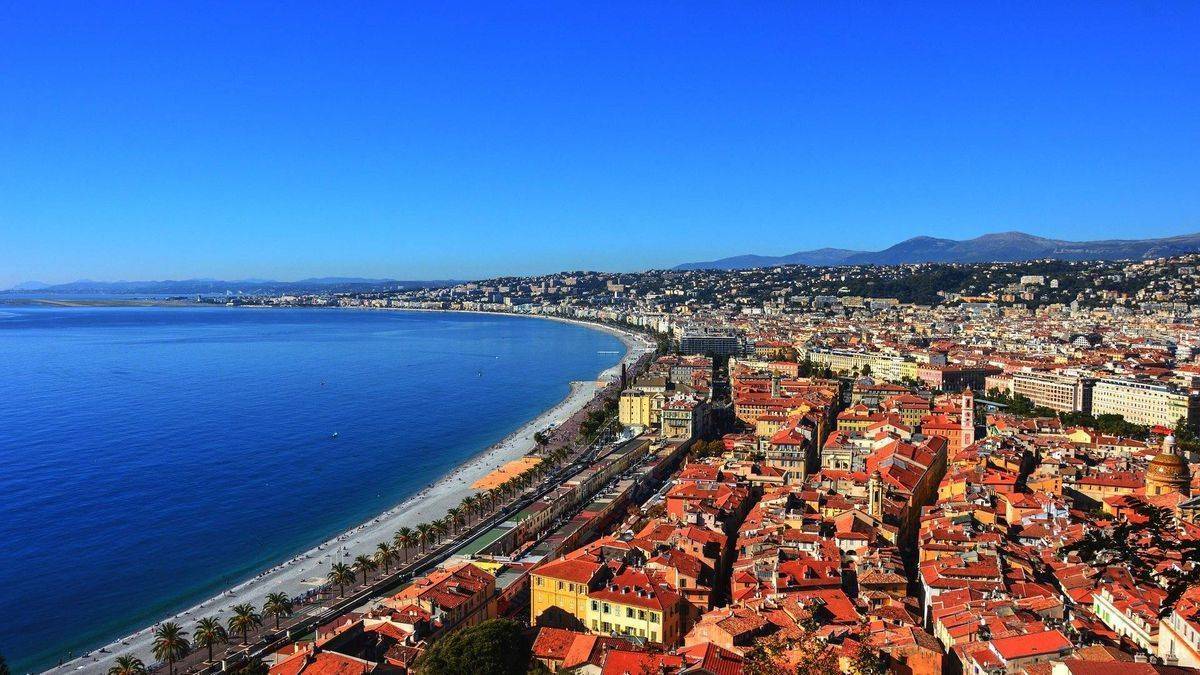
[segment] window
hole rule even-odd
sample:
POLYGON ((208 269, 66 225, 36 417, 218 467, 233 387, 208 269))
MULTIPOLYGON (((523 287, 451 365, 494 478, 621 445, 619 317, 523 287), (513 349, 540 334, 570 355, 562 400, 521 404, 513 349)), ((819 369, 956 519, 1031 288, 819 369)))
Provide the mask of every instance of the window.
POLYGON ((564 588, 564 582, 560 581, 558 581, 557 583, 557 587, 560 591, 561 590, 564 588))
POLYGON ((593 619, 592 622, 592 629, 593 631, 598 630, 599 626, 599 625, 598 621, 593 619))
POLYGON ((644 621, 646 618, 646 612, 643 610, 638 610, 637 614, 637 618, 644 621))
POLYGON ((543 580, 541 577, 537 577, 536 581, 536 585, 539 586, 539 587, 543 585, 543 580))
POLYGON ((569 584, 568 585, 568 590, 573 593, 576 591, 575 584, 571 583, 569 584))
POLYGON ((633 618, 634 614, 634 612, 632 608, 626 607, 626 618, 633 618))
POLYGON ((599 603, 595 600, 591 601, 591 610, 594 611, 598 611, 599 609, 599 603))
POLYGON ((606 614, 610 614, 611 612, 611 607, 608 603, 604 603, 603 606, 603 613, 606 614))
POLYGON ((650 622, 653 623, 659 623, 659 617, 658 613, 654 612, 650 612, 650 622))
POLYGON ((657 634, 655 631, 651 631, 650 634, 650 641, 654 642, 658 642, 657 634))

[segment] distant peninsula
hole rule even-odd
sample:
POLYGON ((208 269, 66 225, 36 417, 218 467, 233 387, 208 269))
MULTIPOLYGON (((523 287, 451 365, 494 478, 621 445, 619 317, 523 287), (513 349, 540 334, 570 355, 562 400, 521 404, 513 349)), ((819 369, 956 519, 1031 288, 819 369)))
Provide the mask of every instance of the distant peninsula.
POLYGON ((46 284, 35 282, 24 282, 2 292, 9 293, 82 294, 155 295, 274 294, 332 292, 357 292, 397 290, 451 286, 460 282, 453 280, 406 280, 347 277, 321 277, 289 281, 258 279, 224 280, 202 278, 196 279, 149 281, 104 281, 82 280, 60 284, 46 284))

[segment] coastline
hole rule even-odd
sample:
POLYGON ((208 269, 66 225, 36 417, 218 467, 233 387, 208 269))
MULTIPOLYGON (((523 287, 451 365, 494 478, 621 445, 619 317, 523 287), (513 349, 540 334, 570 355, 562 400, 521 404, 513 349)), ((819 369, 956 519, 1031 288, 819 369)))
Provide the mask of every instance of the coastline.
MULTIPOLYGON (((160 618, 158 622, 173 620, 190 632, 195 620, 207 616, 215 616, 224 623, 233 605, 248 602, 260 607, 268 593, 282 592, 292 597, 300 596, 322 584, 331 563, 337 561, 348 562, 358 555, 373 553, 377 542, 390 540, 393 532, 403 526, 411 526, 442 516, 466 496, 477 492, 471 484, 505 463, 523 457, 535 448, 534 434, 548 426, 561 424, 593 400, 604 384, 618 377, 622 364, 631 364, 654 347, 642 335, 605 325, 559 317, 488 312, 471 312, 551 319, 604 331, 620 339, 626 350, 617 363, 598 374, 595 380, 571 382, 568 395, 494 444, 459 464, 447 468, 447 473, 391 508, 315 546, 183 611, 160 618)), ((151 652, 154 624, 115 640, 82 656, 44 671, 48 673, 105 673, 118 655, 132 654, 149 664, 156 662, 151 652)), ((440 311, 418 309, 378 308, 390 311, 440 311)))

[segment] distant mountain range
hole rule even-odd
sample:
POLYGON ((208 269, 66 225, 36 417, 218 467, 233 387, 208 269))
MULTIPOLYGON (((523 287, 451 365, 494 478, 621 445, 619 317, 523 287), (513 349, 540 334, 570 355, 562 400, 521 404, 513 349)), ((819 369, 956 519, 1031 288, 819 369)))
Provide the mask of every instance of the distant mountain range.
POLYGON ((819 266, 876 264, 881 265, 934 262, 951 263, 1006 262, 1041 259, 1078 260, 1109 260, 1154 258, 1200 251, 1200 233, 1155 239, 1086 241, 1076 242, 1043 238, 1020 232, 1002 232, 961 241, 923 236, 908 239, 881 251, 861 251, 833 248, 802 251, 782 256, 743 255, 710 261, 680 264, 674 270, 713 269, 743 269, 794 264, 819 266))
POLYGON ((246 279, 236 280, 198 279, 147 281, 115 281, 111 282, 84 280, 54 285, 35 282, 25 282, 12 287, 9 292, 127 294, 176 294, 180 295, 240 293, 247 294, 367 291, 374 290, 446 286, 458 283, 452 280, 403 280, 348 277, 320 277, 285 282, 261 279, 246 279))

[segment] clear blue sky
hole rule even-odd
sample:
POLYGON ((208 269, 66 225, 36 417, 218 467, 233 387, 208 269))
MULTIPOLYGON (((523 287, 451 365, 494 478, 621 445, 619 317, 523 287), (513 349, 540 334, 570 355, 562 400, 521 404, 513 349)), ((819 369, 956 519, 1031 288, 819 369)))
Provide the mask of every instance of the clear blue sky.
POLYGON ((748 252, 779 254, 825 245, 877 249, 918 233, 959 238, 1011 228, 1068 239, 1157 236, 1200 231, 1200 4, 1168 1, 1051 3, 816 3, 427 3, 304 3, 56 2, 0 0, 0 288, 22 280, 364 276, 464 278, 573 269, 635 270, 748 252))

